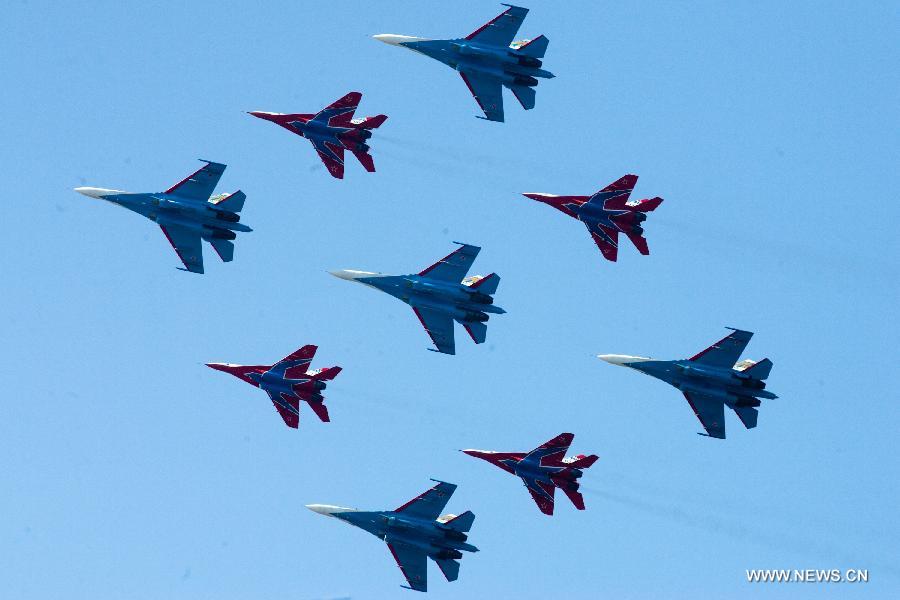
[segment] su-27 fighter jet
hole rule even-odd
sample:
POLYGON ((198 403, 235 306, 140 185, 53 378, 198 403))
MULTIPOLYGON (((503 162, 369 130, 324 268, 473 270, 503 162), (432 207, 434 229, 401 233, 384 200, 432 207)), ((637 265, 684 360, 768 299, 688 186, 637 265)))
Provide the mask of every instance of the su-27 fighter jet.
POLYGON ((534 108, 538 78, 553 78, 554 74, 542 68, 542 59, 547 49, 549 41, 543 34, 530 40, 513 41, 529 9, 504 4, 508 9, 464 38, 437 40, 390 34, 375 34, 374 38, 385 43, 407 48, 444 63, 457 71, 484 112, 487 120, 504 122, 502 90, 504 86, 512 91, 524 109, 528 110, 534 108))
POLYGON ((437 485, 393 511, 361 511, 356 509, 317 504, 306 505, 311 510, 320 514, 333 517, 369 532, 385 542, 410 586, 401 587, 423 592, 427 591, 427 558, 435 561, 448 581, 455 581, 458 577, 462 552, 478 552, 477 548, 467 542, 467 533, 472 527, 475 516, 470 510, 458 515, 448 514, 439 516, 449 501, 457 486, 453 484, 438 481, 437 485))
POLYGON ((365 142, 373 136, 371 130, 379 127, 387 119, 387 115, 379 115, 362 119, 352 119, 362 96, 361 92, 351 92, 315 114, 285 114, 256 111, 248 112, 253 116, 270 121, 310 141, 324 164, 333 177, 342 179, 344 174, 344 149, 350 150, 368 172, 375 172, 373 157, 368 153, 370 146, 365 142))
POLYGON ((599 249, 607 260, 616 261, 618 249, 618 233, 623 233, 631 240, 641 254, 649 255, 647 240, 643 236, 644 229, 641 225, 647 218, 646 213, 655 210, 664 200, 658 197, 633 201, 628 200, 639 176, 628 174, 591 196, 562 196, 540 193, 525 193, 524 196, 547 204, 583 222, 586 226, 599 249))
POLYGON ((759 361, 745 360, 737 362, 752 337, 752 332, 730 328, 733 333, 688 359, 662 361, 649 358, 623 355, 598 355, 601 359, 612 364, 629 367, 673 385, 682 392, 709 436, 725 440, 724 407, 727 406, 734 410, 746 428, 756 428, 760 399, 776 399, 776 395, 766 389, 765 380, 769 375, 774 363, 767 358, 759 361))
POLYGON ((476 344, 484 343, 486 336, 486 323, 489 318, 488 313, 502 314, 506 311, 494 305, 492 295, 496 293, 500 278, 495 272, 485 276, 465 277, 480 250, 480 247, 462 244, 460 248, 417 274, 401 275, 388 275, 372 272, 349 270, 335 271, 330 273, 339 278, 364 284, 389 294, 409 304, 432 339, 438 352, 455 355, 454 320, 461 323, 476 344))
POLYGON ((265 391, 268 395, 287 426, 297 429, 299 424, 299 401, 306 401, 322 422, 329 422, 330 418, 321 392, 327 388, 326 382, 333 379, 341 372, 341 367, 336 366, 317 370, 307 370, 317 350, 316 345, 306 345, 273 365, 240 365, 225 363, 206 363, 211 368, 228 373, 265 391))
POLYGON ((554 492, 557 487, 562 490, 578 510, 585 510, 584 499, 580 493, 578 480, 583 474, 583 469, 589 468, 598 459, 598 455, 564 457, 574 438, 573 433, 563 433, 528 453, 514 452, 501 452, 467 449, 461 451, 465 454, 485 460, 521 478, 540 510, 547 515, 552 515, 554 508, 554 492))
POLYGON ((135 212, 157 223, 183 263, 186 271, 204 273, 201 239, 209 242, 224 262, 233 261, 235 232, 251 232, 251 228, 239 222, 246 195, 242 191, 211 196, 227 165, 207 161, 205 166, 163 192, 149 193, 131 193, 117 190, 89 187, 78 187, 74 191, 93 198, 106 200, 135 212))

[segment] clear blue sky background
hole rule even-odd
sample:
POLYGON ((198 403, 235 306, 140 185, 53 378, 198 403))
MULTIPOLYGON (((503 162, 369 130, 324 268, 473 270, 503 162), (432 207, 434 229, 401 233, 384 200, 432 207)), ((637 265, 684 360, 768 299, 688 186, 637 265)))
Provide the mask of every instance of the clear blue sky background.
POLYGON ((4 167, 0 444, 0 597, 84 599, 407 598, 401 574, 380 541, 303 509, 310 502, 392 509, 427 488, 431 476, 460 484, 448 510, 477 513, 472 540, 483 551, 464 559, 460 580, 450 585, 430 566, 432 598, 887 597, 900 588, 897 359, 898 241, 898 11, 896 3, 575 3, 531 2, 522 37, 545 33, 551 40, 546 65, 558 78, 540 83, 536 110, 526 113, 507 95, 507 124, 485 123, 459 76, 436 62, 369 38, 385 32, 437 37, 463 36, 502 10, 497 2, 340 3, 6 3, 0 45, 0 161, 4 167), (729 413, 726 442, 698 437, 699 424, 677 391, 649 378, 600 362, 597 352, 687 357, 724 335, 726 325, 756 331, 746 356, 775 360, 771 388, 782 397, 763 406, 757 430, 748 431, 729 413), (491 320, 488 343, 476 348, 461 330, 455 358, 425 351, 430 342, 407 307, 385 295, 328 276, 329 268, 416 272, 453 249, 452 239, 483 245, 474 272, 502 274, 497 302, 510 312, 491 320), (82 184, 147 192, 164 189, 195 169, 200 156, 229 164, 219 189, 247 192, 244 220, 256 230, 239 238, 235 262, 223 266, 207 246, 207 275, 186 275, 157 227, 135 215, 71 191, 82 184), (635 197, 663 196, 666 203, 648 220, 649 258, 624 245, 617 265, 605 262, 579 223, 518 195, 525 190, 587 195, 630 171, 640 175, 635 197), (241 111, 314 112, 352 89, 365 93, 359 113, 391 116, 374 138, 375 175, 349 161, 344 182, 329 178, 307 142, 241 111), (517 480, 455 449, 527 450, 564 430, 576 433, 573 450, 602 456, 583 479, 588 511, 577 512, 562 499, 553 518, 542 516, 517 480), (305 409, 299 432, 285 428, 264 395, 203 362, 272 362, 307 342, 321 346, 314 366, 338 364, 346 369, 327 392, 333 423, 321 424, 305 409), (745 568, 869 568, 868 585, 748 585, 745 568))

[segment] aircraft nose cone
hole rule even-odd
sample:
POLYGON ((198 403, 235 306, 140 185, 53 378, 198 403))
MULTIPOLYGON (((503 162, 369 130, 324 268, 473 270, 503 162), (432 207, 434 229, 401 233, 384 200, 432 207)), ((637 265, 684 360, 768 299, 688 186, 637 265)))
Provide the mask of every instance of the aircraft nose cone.
POLYGON ((101 188, 87 187, 78 187, 73 189, 76 192, 86 196, 98 199, 102 199, 104 196, 114 192, 113 190, 109 190, 101 188))
POLYGON ((622 355, 607 354, 603 355, 597 355, 600 359, 611 364, 622 366, 626 365, 632 357, 622 355))
POLYGON ((423 38, 419 38, 408 36, 392 34, 378 34, 373 36, 373 38, 386 44, 399 46, 407 42, 413 42, 421 40, 423 38))
POLYGON ((347 512, 353 510, 351 509, 336 506, 319 504, 310 504, 305 506, 310 510, 319 514, 327 516, 331 516, 336 513, 347 512))
POLYGON ((339 270, 335 271, 329 271, 330 274, 341 279, 350 281, 354 281, 362 277, 366 277, 376 275, 375 273, 361 271, 351 270, 339 270))

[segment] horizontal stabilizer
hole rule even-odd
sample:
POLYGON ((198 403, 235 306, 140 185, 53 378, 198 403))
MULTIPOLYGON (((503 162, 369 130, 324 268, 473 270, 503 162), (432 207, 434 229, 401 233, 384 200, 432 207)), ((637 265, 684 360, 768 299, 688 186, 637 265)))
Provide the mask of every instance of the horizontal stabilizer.
POLYGON ((597 455, 590 455, 588 456, 582 456, 571 462, 567 462, 567 466, 580 469, 584 469, 588 468, 594 464, 599 458, 597 455))
POLYGON ((375 172, 375 167, 373 158, 368 152, 352 149, 351 151, 361 164, 367 172, 375 172))
POLYGON ((310 407, 315 413, 322 422, 330 422, 328 410, 324 403, 320 402, 314 402, 310 401, 308 403, 310 407))
POLYGON ((320 380, 331 380, 335 378, 342 370, 342 368, 338 366, 334 366, 329 368, 323 369, 316 374, 314 378, 320 380))
POLYGON ((542 34, 521 45, 517 49, 519 54, 530 57, 539 59, 544 57, 550 40, 542 34))
POLYGON ((486 342, 486 335, 487 327, 485 323, 481 322, 464 322, 463 325, 466 330, 475 343, 480 344, 486 342))
POLYGON ((223 262, 229 262, 233 260, 234 250, 234 245, 231 241, 215 238, 208 240, 223 262))
POLYGON ((459 562, 453 559, 435 559, 435 561, 441 570, 446 579, 451 582, 457 580, 459 574, 460 564, 459 562))
POLYGON ((461 532, 468 532, 471 528, 474 522, 475 516, 472 512, 467 510, 467 511, 444 523, 444 528, 446 528, 461 532))
POLYGON ((507 86, 514 94, 524 109, 529 110, 535 108, 536 94, 536 89, 532 87, 512 84, 507 86))
POLYGON ((377 128, 384 123, 388 119, 387 115, 376 115, 378 116, 367 117, 361 120, 357 125, 359 127, 365 129, 373 129, 377 128))
POLYGON ((578 510, 585 510, 585 505, 584 500, 582 494, 575 489, 570 489, 565 487, 561 487, 563 491, 573 504, 578 510))
POLYGON ((743 373, 755 379, 762 380, 767 379, 770 374, 773 365, 772 361, 766 358, 743 370, 743 373))
POLYGON ((735 408, 733 409, 747 429, 755 428, 757 426, 758 412, 757 408, 744 406, 735 408))
POLYGON ((237 213, 241 211, 244 205, 246 199, 246 195, 242 191, 238 190, 231 194, 219 196, 210 199, 209 202, 214 205, 218 209, 237 213))
POLYGON ((496 293, 500 280, 500 276, 495 273, 489 273, 491 274, 478 278, 467 278, 464 282, 470 289, 474 289, 483 294, 492 295, 496 293))

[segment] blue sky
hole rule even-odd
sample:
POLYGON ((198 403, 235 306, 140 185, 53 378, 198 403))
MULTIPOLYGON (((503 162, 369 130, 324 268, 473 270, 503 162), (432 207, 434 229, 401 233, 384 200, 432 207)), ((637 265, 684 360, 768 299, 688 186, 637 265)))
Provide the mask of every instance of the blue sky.
POLYGON ((431 567, 433 598, 887 597, 900 586, 896 374, 898 275, 898 8, 893 3, 571 3, 532 2, 521 37, 545 33, 551 41, 545 64, 558 78, 540 83, 536 109, 527 113, 508 95, 506 124, 485 123, 459 77, 438 63, 369 38, 377 32, 447 38, 468 33, 502 10, 495 2, 273 3, 8 3, 0 43, 0 160, 6 166, 0 367, 5 390, 0 417, 0 568, 4 598, 411 598, 381 542, 307 511, 307 502, 393 509, 428 487, 431 476, 460 485, 447 510, 476 512, 472 540, 483 551, 464 559, 460 579, 450 585, 431 567), (770 387, 781 397, 762 406, 758 429, 747 431, 729 414, 725 442, 698 437, 699 425, 679 393, 659 382, 596 360, 598 352, 684 358, 722 337, 728 325, 756 331, 746 356, 775 361, 770 387), (457 357, 426 352, 429 341, 409 309, 387 296, 328 276, 327 269, 417 271, 453 249, 452 239, 483 245, 474 272, 502 274, 497 301, 509 313, 491 321, 486 345, 475 347, 460 330, 457 357), (229 164, 219 189, 247 192, 244 220, 256 230, 238 240, 235 262, 224 266, 208 251, 206 276, 186 275, 159 230, 137 216, 71 191, 82 184, 147 192, 164 189, 197 168, 197 157, 229 164), (605 262, 577 221, 518 195, 526 190, 588 195, 629 171, 640 175, 635 197, 663 196, 666 202, 646 222, 650 257, 624 246, 617 264, 605 262), (377 174, 348 161, 345 181, 329 178, 308 143, 242 111, 312 112, 352 90, 364 92, 360 113, 391 116, 372 140, 377 174), (202 363, 274 361, 307 342, 321 346, 314 366, 338 364, 346 369, 327 392, 333 423, 321 424, 305 410, 299 432, 286 429, 262 393, 202 363), (565 430, 576 433, 573 451, 601 455, 584 479, 587 512, 560 502, 555 517, 544 518, 515 479, 454 449, 527 450, 565 430), (869 568, 868 585, 747 584, 748 568, 869 568))

